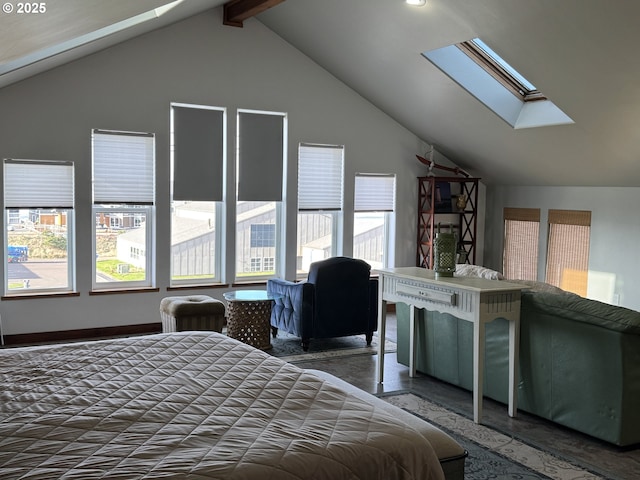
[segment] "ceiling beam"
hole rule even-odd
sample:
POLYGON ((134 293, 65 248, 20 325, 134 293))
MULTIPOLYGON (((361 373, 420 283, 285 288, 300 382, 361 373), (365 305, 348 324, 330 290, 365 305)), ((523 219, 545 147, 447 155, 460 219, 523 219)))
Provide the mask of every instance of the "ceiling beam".
POLYGON ((286 0, 231 0, 224 4, 224 9, 223 24, 226 25, 239 27, 243 27, 243 21, 256 15, 268 9, 281 3, 286 0))

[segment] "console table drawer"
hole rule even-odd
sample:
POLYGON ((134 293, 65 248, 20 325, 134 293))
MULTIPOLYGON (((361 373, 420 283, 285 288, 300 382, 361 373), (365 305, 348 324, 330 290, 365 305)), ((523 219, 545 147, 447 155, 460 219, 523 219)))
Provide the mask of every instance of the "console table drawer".
POLYGON ((400 295, 406 295, 419 300, 439 303, 452 306, 456 306, 457 295, 456 293, 433 289, 426 285, 411 284, 402 281, 398 281, 396 287, 396 293, 400 295))

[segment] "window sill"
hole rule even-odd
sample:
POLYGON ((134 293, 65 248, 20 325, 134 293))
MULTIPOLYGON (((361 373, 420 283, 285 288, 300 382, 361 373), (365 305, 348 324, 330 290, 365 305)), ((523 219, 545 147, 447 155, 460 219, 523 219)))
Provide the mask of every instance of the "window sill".
POLYGON ((217 284, 209 284, 187 285, 179 285, 169 286, 165 289, 168 291, 191 290, 202 289, 214 289, 229 288, 230 284, 215 283, 217 284))
POLYGON ((17 300, 37 299, 42 298, 48 298, 71 297, 76 297, 81 294, 78 292, 68 292, 50 293, 46 293, 43 292, 39 293, 35 293, 15 294, 7 295, 0 297, 0 300, 4 301, 17 300))

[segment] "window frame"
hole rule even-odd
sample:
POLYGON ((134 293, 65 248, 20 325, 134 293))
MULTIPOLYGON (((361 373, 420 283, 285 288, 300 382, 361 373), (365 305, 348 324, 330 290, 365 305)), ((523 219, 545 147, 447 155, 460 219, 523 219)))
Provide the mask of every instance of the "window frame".
POLYGON ((284 189, 286 184, 288 132, 288 115, 284 112, 238 109, 236 113, 235 187, 235 235, 234 282, 240 283, 264 281, 280 276, 284 266, 284 249, 285 227, 283 219, 286 206, 284 189), (263 251, 259 255, 250 253, 245 257, 244 252, 239 253, 239 244, 243 237, 238 229, 239 221, 238 207, 241 202, 267 204, 274 203, 275 247, 265 247, 273 249, 275 271, 254 275, 252 271, 239 270, 241 260, 251 269, 251 258, 264 256, 263 251), (277 139, 265 135, 273 130, 274 124, 267 129, 261 130, 256 127, 255 121, 260 121, 261 116, 263 121, 270 117, 278 117, 282 122, 277 139), (267 145, 264 158, 253 144, 256 140, 267 145), (243 145, 248 148, 246 165, 243 159, 243 145), (272 186, 269 179, 279 172, 272 186), (247 130, 242 129, 243 122, 247 121, 247 130), (257 116, 250 120, 252 114, 257 116))
MULTIPOLYGON (((302 237, 301 229, 309 222, 303 221, 302 216, 311 215, 325 216, 330 217, 331 240, 328 255, 323 254, 322 259, 338 255, 341 250, 341 241, 340 234, 343 230, 342 226, 344 219, 344 184, 345 150, 344 145, 336 145, 301 142, 298 146, 298 180, 297 184, 298 192, 298 203, 296 235, 296 278, 305 278, 308 274, 308 268, 304 268, 303 246, 300 242, 302 237), (302 196, 300 190, 311 182, 315 185, 313 199, 302 196), (315 165, 312 169, 306 170, 314 155, 327 162, 324 167, 315 165), (319 177, 326 180, 320 185, 314 180, 319 177), (336 181, 339 185, 339 190, 331 191, 328 189, 335 187, 336 181), (339 171, 339 181, 336 174, 336 167, 339 171), (327 185, 329 188, 319 188, 327 185), (339 158, 335 155, 339 153, 339 158)), ((320 259, 314 255, 309 264, 320 259)), ((309 193, 306 189, 305 194, 309 193)))
MULTIPOLYGON (((177 287, 215 285, 222 283, 222 246, 223 242, 222 237, 223 221, 222 223, 224 203, 220 202, 214 202, 213 214, 214 216, 214 227, 215 245, 211 253, 214 257, 213 274, 187 278, 176 278, 174 275, 174 257, 172 240, 170 242, 170 287, 177 287)), ((171 201, 171 223, 170 228, 173 235, 174 228, 173 224, 174 216, 175 203, 180 201, 171 201)), ((202 203, 194 201, 193 203, 202 203)))
MULTIPOLYGON (((227 109, 223 107, 172 102, 170 113, 170 164, 171 168, 170 229, 171 233, 170 248, 170 276, 169 283, 171 287, 179 287, 213 285, 221 284, 223 280, 222 266, 223 262, 224 228, 224 212, 225 208, 224 195, 226 174, 227 142, 227 109), (216 180, 216 186, 212 190, 212 196, 202 200, 203 193, 197 193, 198 198, 174 200, 174 187, 176 164, 175 151, 176 109, 191 109, 194 113, 215 112, 222 115, 221 122, 220 140, 221 144, 220 151, 221 158, 212 157, 213 168, 221 178, 216 180), (177 206, 183 202, 191 202, 196 204, 205 203, 214 203, 213 213, 214 217, 214 248, 210 253, 214 256, 213 275, 200 275, 189 278, 176 278, 174 271, 174 252, 173 248, 174 214, 177 206)), ((211 144, 199 149, 199 153, 211 148, 211 144)), ((191 140, 197 141, 201 136, 194 139, 192 135, 191 140)), ((189 155, 195 154, 190 150, 189 155)), ((188 158, 187 162, 193 158, 188 158)))
POLYGON ((547 97, 534 86, 525 78, 492 50, 488 45, 478 38, 476 38, 459 43, 455 45, 509 91, 524 102, 547 100, 547 97))
MULTIPOLYGON (((360 172, 355 174, 354 181, 354 211, 353 218, 355 227, 357 215, 371 213, 383 215, 383 219, 382 258, 380 263, 382 268, 389 268, 392 264, 392 259, 391 255, 394 244, 393 228, 395 223, 395 219, 397 188, 397 178, 396 174, 386 173, 362 173, 360 172), (376 189, 377 194, 372 196, 371 181, 375 182, 377 180, 384 182, 391 179, 391 189, 387 188, 376 189), (358 184, 361 188, 359 197, 358 184)), ((365 258, 358 257, 356 254, 356 236, 354 230, 353 245, 354 258, 360 258, 369 263, 372 261, 365 258)), ((381 187, 388 187, 383 182, 381 187)), ((374 264, 371 268, 375 268, 374 264)))
MULTIPOLYGON (((156 137, 154 133, 93 129, 92 134, 92 186, 93 190, 92 207, 92 292, 154 288, 156 280, 155 259, 156 233, 155 229, 156 201, 156 137), (145 237, 144 241, 145 257, 144 267, 146 276, 143 280, 98 282, 98 271, 97 264, 99 257, 97 249, 98 225, 97 216, 104 214, 122 213, 134 217, 142 215, 144 219, 145 237), (100 180, 104 178, 104 173, 101 169, 100 176, 96 174, 96 135, 108 135, 128 137, 150 138, 151 143, 145 150, 145 162, 142 167, 143 173, 140 177, 144 179, 146 190, 136 198, 128 200, 122 192, 116 192, 113 202, 97 196, 96 190, 102 190, 103 186, 100 180)), ((134 191, 129 187, 124 193, 134 191)), ((102 156, 112 152, 100 152, 102 156)))
POLYGON ((93 259, 92 266, 92 291, 108 291, 123 290, 141 288, 153 288, 155 275, 154 269, 155 265, 154 258, 155 236, 155 232, 153 219, 155 214, 155 207, 148 205, 124 205, 98 206, 94 205, 92 209, 92 217, 94 221, 93 227, 92 244, 93 259), (122 281, 100 282, 97 281, 98 270, 97 265, 99 258, 97 251, 97 226, 96 217, 102 213, 121 213, 130 214, 133 218, 142 214, 145 218, 145 240, 144 244, 145 252, 145 279, 138 281, 122 281))
MULTIPOLYGON (((3 217, 4 224, 3 235, 4 246, 2 255, 5 266, 4 273, 4 295, 8 297, 31 296, 53 294, 68 294, 76 291, 76 266, 75 229, 75 194, 74 190, 75 164, 71 161, 24 159, 25 160, 3 159, 3 166, 4 171, 3 183, 7 182, 7 163, 15 163, 27 165, 52 167, 57 168, 69 167, 69 175, 63 175, 71 191, 60 196, 60 191, 52 192, 52 197, 46 197, 24 201, 30 204, 21 206, 13 205, 7 206, 7 187, 3 184, 3 193, 5 199, 3 217), (23 284, 23 288, 9 289, 9 236, 10 218, 14 215, 16 210, 28 210, 30 214, 38 211, 38 216, 43 213, 65 212, 66 244, 66 286, 62 287, 43 288, 33 288, 28 281, 23 284), (42 205, 34 205, 38 202, 42 205), (50 202, 56 203, 53 206, 50 202), (51 199, 56 196, 56 200, 51 199)), ((50 184, 50 177, 43 178, 42 174, 36 178, 50 184)), ((59 186, 59 182, 54 185, 59 186)))

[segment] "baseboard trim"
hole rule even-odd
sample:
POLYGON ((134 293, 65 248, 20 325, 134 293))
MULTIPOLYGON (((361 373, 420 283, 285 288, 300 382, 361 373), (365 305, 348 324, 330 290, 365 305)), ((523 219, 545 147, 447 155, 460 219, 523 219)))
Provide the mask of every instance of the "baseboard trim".
MULTIPOLYGON (((120 336, 159 333, 163 330, 161 322, 155 323, 121 326, 104 327, 58 331, 8 335, 4 335, 4 345, 8 346, 27 345, 67 341, 88 340, 100 338, 120 336)), ((394 303, 387 303, 387 312, 394 313, 396 309, 394 303)))
POLYGON ((154 323, 133 325, 80 329, 60 331, 7 335, 4 336, 4 344, 16 346, 19 345, 29 345, 56 342, 84 340, 84 339, 90 340, 99 338, 158 333, 162 331, 162 326, 161 322, 154 323))

